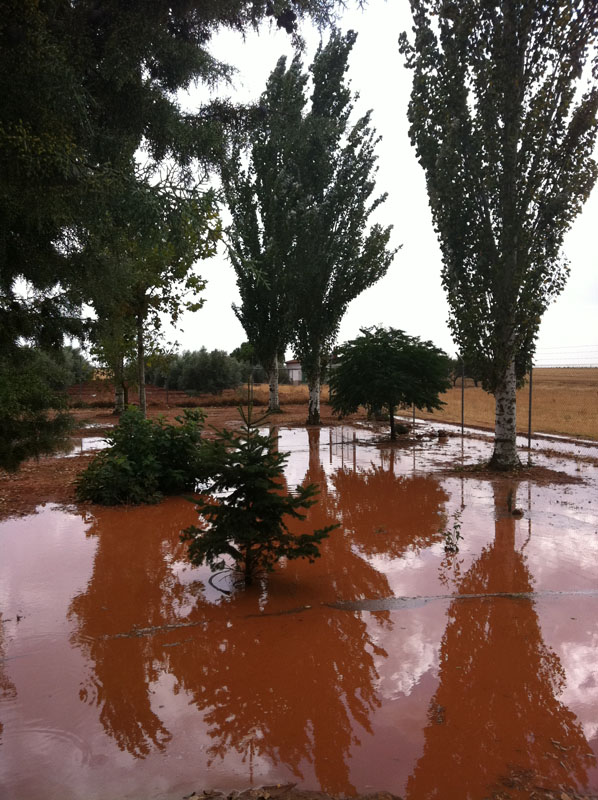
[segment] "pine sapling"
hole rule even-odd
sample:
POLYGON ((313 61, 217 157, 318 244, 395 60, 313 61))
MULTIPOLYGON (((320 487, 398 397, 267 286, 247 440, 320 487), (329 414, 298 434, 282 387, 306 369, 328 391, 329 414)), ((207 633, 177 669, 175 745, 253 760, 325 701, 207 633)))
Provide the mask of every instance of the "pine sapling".
POLYGON ((196 566, 205 563, 215 570, 231 568, 242 574, 245 585, 251 585, 257 572, 272 571, 280 558, 306 558, 311 562, 320 555, 319 545, 337 525, 327 526, 312 533, 294 534, 288 529, 287 520, 303 520, 307 509, 316 503, 319 490, 317 485, 298 486, 293 494, 284 491, 283 472, 289 453, 277 451, 277 436, 260 433, 258 427, 268 415, 253 420, 251 405, 246 414, 240 407, 242 422, 241 431, 218 430, 216 439, 210 444, 211 452, 208 457, 211 483, 201 494, 197 508, 204 527, 191 526, 182 532, 181 540, 189 542, 189 558, 196 566))

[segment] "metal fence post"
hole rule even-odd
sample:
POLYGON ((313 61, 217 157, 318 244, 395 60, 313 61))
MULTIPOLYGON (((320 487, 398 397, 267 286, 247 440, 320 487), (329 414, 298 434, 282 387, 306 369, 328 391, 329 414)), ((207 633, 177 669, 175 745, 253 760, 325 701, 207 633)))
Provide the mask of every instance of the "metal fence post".
POLYGON ((459 356, 461 363, 461 428, 462 440, 464 436, 464 403, 465 373, 465 369, 464 360, 463 356, 459 356))
POLYGON ((529 392, 528 415, 528 451, 531 450, 532 419, 532 409, 533 387, 533 362, 530 362, 529 373, 529 392))

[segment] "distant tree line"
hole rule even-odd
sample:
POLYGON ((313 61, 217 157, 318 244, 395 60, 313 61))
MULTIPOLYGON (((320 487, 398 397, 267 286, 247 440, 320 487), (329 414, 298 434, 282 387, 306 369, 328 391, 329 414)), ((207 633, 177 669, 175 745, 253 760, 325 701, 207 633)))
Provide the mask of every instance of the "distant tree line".
MULTIPOLYGON (((250 380, 256 383, 267 383, 267 374, 264 368, 247 356, 247 352, 238 347, 230 356, 223 350, 217 349, 210 351, 203 347, 196 351, 185 351, 180 354, 173 354, 166 360, 160 357, 154 365, 152 357, 148 359, 146 370, 146 378, 148 382, 159 387, 174 390, 211 394, 218 394, 227 389, 233 389, 250 380)), ((284 366, 280 365, 280 381, 288 384, 288 372, 284 366)))

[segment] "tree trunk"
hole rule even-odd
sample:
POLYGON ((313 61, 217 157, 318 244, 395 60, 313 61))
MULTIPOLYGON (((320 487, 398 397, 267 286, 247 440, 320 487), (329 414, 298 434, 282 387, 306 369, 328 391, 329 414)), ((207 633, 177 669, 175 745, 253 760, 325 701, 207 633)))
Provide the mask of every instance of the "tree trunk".
POLYGON ((124 374, 123 356, 119 356, 115 365, 114 372, 114 384, 115 402, 113 414, 117 415, 121 415, 125 409, 124 374))
POLYGON ((139 409, 144 419, 147 411, 146 401, 145 380, 145 357, 144 346, 143 323, 143 317, 137 316, 137 349, 138 371, 139 395, 139 409))
POLYGON ((268 410, 271 412, 276 412, 280 411, 279 396, 279 370, 277 357, 276 357, 268 372, 269 388, 269 403, 268 410))
POLYGON ((320 373, 318 369, 317 374, 309 377, 308 383, 309 393, 308 417, 306 424, 311 425, 320 425, 320 373))
POLYGON ((254 575, 253 554, 249 545, 244 552, 244 582, 246 586, 251 586, 253 582, 254 575))
POLYGON ((494 451, 489 464, 490 468, 497 470, 510 470, 520 466, 520 461, 518 457, 516 443, 516 387, 515 364, 513 359, 507 369, 500 384, 495 393, 495 432, 494 451))
POLYGON ((394 416, 395 406, 390 402, 388 406, 389 410, 390 436, 391 441, 396 440, 395 421, 394 416))

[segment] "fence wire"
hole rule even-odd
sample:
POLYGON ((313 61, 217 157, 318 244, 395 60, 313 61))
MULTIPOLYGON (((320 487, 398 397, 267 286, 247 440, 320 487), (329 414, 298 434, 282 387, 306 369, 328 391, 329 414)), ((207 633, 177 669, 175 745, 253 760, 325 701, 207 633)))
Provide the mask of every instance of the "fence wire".
MULTIPOLYGON (((598 345, 582 345, 577 347, 548 348, 538 351, 524 385, 517 393, 517 430, 520 435, 549 434, 576 439, 598 440, 598 345)), ((470 379, 466 377, 457 382, 447 402, 447 413, 443 415, 447 421, 457 422, 466 427, 493 427, 494 400, 470 379)))

